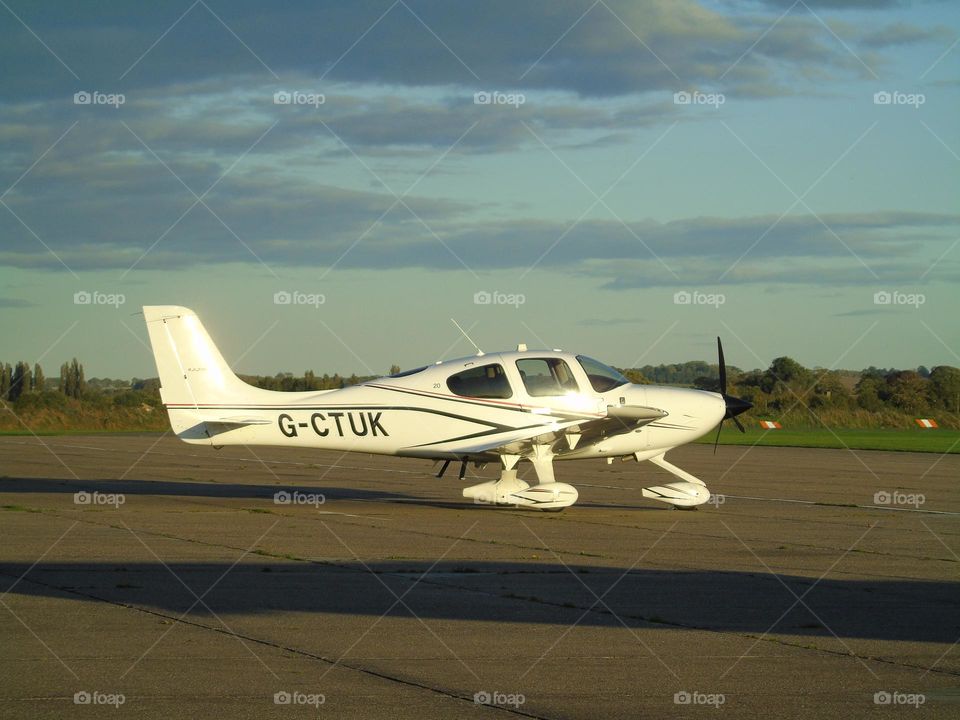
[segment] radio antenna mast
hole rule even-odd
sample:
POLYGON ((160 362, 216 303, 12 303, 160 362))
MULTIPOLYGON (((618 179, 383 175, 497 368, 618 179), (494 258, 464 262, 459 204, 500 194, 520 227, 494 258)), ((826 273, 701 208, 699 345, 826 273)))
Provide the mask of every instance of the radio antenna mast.
POLYGON ((478 345, 474 342, 463 328, 459 325, 455 319, 450 318, 453 323, 457 328, 470 343, 476 348, 478 356, 482 356, 485 354, 478 345))

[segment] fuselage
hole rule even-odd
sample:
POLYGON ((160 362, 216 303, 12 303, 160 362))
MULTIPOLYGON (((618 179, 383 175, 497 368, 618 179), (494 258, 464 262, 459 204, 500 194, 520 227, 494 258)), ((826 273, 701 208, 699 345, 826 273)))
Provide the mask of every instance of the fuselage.
POLYGON ((254 390, 241 402, 167 404, 180 438, 188 442, 215 445, 264 445, 295 446, 427 458, 482 458, 484 453, 475 449, 494 443, 503 447, 541 427, 544 433, 577 433, 580 424, 607 417, 609 407, 634 406, 664 409, 666 416, 637 428, 614 427, 585 435, 584 441, 555 453, 555 460, 565 460, 633 455, 642 460, 703 436, 722 420, 726 408, 720 394, 692 389, 632 384, 603 363, 573 353, 531 350, 484 354, 442 362, 338 390, 300 393, 280 393, 254 390), (236 425, 218 423, 210 418, 243 418, 236 425))

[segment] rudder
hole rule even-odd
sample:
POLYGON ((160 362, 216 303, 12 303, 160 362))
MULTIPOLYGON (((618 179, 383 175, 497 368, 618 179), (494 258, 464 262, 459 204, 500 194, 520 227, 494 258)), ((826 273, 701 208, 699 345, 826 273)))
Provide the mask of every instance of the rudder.
POLYGON ((161 386, 161 398, 165 406, 196 407, 211 404, 235 403, 250 400, 263 391, 246 384, 233 373, 194 312, 188 308, 177 306, 145 306, 143 310, 161 386))

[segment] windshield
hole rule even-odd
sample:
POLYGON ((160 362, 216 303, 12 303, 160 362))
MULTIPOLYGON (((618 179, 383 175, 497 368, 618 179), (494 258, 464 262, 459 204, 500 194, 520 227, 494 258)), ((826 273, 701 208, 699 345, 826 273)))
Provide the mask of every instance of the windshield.
POLYGON ((597 392, 605 392, 617 387, 629 383, 628 379, 615 369, 604 364, 594 359, 584 356, 577 356, 577 359, 587 376, 593 389, 597 392))

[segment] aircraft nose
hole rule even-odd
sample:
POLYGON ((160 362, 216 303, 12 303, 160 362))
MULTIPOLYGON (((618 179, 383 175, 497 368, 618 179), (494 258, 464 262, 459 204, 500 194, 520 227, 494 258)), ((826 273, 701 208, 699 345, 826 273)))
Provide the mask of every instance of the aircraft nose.
POLYGON ((726 409, 724 418, 732 418, 749 410, 753 407, 752 403, 744 399, 724 394, 723 397, 726 409))

